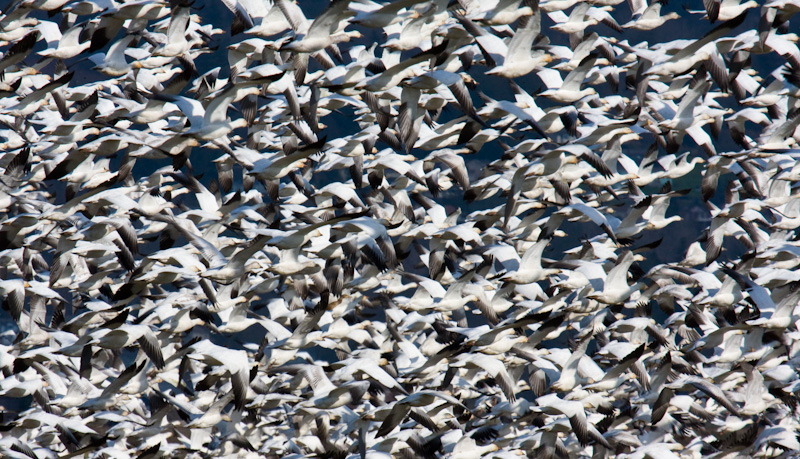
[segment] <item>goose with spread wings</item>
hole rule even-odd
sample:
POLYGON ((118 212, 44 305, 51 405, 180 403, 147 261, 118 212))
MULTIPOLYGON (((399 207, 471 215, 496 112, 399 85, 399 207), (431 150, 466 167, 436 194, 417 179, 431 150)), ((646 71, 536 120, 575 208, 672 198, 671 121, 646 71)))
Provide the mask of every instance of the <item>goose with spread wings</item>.
POLYGON ((214 141, 226 136, 234 129, 247 126, 246 116, 231 121, 228 116, 228 110, 231 104, 247 96, 260 94, 262 85, 266 85, 279 79, 284 74, 281 70, 271 65, 268 72, 248 72, 249 79, 244 80, 244 73, 238 81, 229 84, 215 94, 209 103, 205 106, 199 101, 182 96, 162 93, 154 95, 154 98, 174 103, 179 108, 186 118, 189 124, 189 129, 181 131, 181 135, 203 140, 214 141))

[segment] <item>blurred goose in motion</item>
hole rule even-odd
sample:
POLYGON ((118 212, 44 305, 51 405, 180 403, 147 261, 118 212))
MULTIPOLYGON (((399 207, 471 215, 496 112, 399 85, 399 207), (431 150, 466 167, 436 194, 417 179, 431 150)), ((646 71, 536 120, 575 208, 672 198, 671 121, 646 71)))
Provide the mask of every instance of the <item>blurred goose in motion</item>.
POLYGON ((315 365, 303 364, 286 365, 269 370, 271 373, 278 372, 286 372, 290 374, 298 374, 307 380, 313 391, 314 395, 308 402, 309 406, 324 410, 337 408, 350 403, 357 403, 367 392, 370 385, 369 381, 353 381, 340 385, 334 385, 321 367, 315 365))
POLYGON ((471 294, 464 294, 464 288, 470 281, 472 277, 471 273, 466 274, 460 278, 446 289, 439 283, 428 278, 410 273, 403 274, 418 283, 417 292, 406 302, 400 305, 408 310, 436 310, 442 312, 448 312, 460 310, 467 303, 476 299, 476 296, 471 294))
POLYGON ((661 16, 662 2, 658 0, 654 1, 648 5, 646 0, 638 0, 630 2, 632 6, 633 16, 632 20, 627 23, 620 25, 624 28, 632 28, 645 31, 653 30, 664 25, 667 21, 681 18, 679 14, 674 11, 661 16))
POLYGON ((290 250, 302 247, 309 241, 320 228, 352 220, 357 220, 363 216, 365 212, 360 211, 331 218, 327 220, 322 220, 307 224, 301 226, 288 231, 269 229, 260 229, 254 228, 249 230, 256 234, 268 236, 267 244, 283 250, 290 250))
POLYGON ((132 63, 128 63, 125 52, 137 37, 134 35, 127 35, 112 44, 107 53, 102 53, 94 54, 88 57, 97 65, 93 68, 106 75, 114 77, 118 77, 125 76, 134 69, 141 68, 143 63, 135 59, 132 63))
POLYGON ((664 129, 679 131, 685 131, 695 124, 696 120, 694 114, 698 101, 705 97, 711 85, 709 81, 704 81, 690 88, 689 91, 685 94, 676 112, 672 119, 661 122, 658 125, 664 129))
POLYGON ((631 295, 643 286, 639 281, 632 285, 628 284, 627 277, 629 269, 634 262, 644 260, 641 256, 634 255, 631 251, 624 251, 619 257, 614 267, 609 271, 604 283, 602 291, 596 291, 589 294, 588 297, 605 304, 620 304, 626 301, 631 295))
POLYGON ((589 423, 582 403, 578 401, 565 400, 557 396, 557 394, 550 394, 537 398, 537 406, 535 409, 543 412, 566 416, 572 429, 575 433, 578 439, 581 444, 587 444, 590 438, 597 441, 606 442, 597 430, 594 425, 589 423))
POLYGON ((171 10, 171 15, 166 37, 166 42, 154 51, 153 55, 172 57, 184 55, 192 47, 187 39, 187 32, 191 21, 190 10, 191 3, 184 0, 173 2, 171 10))
POLYGON ((246 147, 235 147, 232 149, 228 146, 220 142, 213 143, 228 153, 228 155, 247 170, 249 174, 262 180, 269 181, 280 179, 297 170, 302 169, 310 156, 318 153, 318 149, 313 145, 300 149, 287 155, 281 152, 275 152, 271 154, 258 152, 246 147))
POLYGON ((509 78, 514 78, 528 74, 536 68, 552 60, 552 56, 541 50, 532 51, 532 44, 541 31, 540 16, 537 10, 524 26, 517 29, 510 41, 506 43, 497 36, 490 33, 464 16, 457 16, 458 20, 475 39, 484 54, 484 59, 489 67, 493 67, 486 73, 509 78))
POLYGON ((503 60, 495 67, 485 73, 509 78, 516 78, 526 75, 542 65, 552 61, 552 56, 541 50, 532 51, 533 42, 541 32, 540 13, 535 11, 524 27, 518 28, 505 49, 487 49, 490 54, 503 56, 503 60))
MULTIPOLYGON (((37 42, 41 36, 40 30, 36 29, 30 31, 22 37, 17 40, 5 50, 2 58, 0 58, 0 75, 4 75, 5 71, 16 66, 25 60, 27 56, 31 54, 37 42)), ((27 29, 21 28, 22 32, 27 29)))
POLYGON ((558 274, 560 269, 546 269, 542 267, 542 255, 545 249, 550 243, 550 239, 545 238, 538 241, 527 249, 519 261, 519 268, 504 275, 500 280, 517 284, 529 284, 544 279, 550 275, 558 274))
POLYGON ((356 89, 360 89, 368 91, 382 91, 398 85, 410 73, 412 68, 417 65, 427 61, 438 54, 445 49, 445 45, 440 45, 418 53, 409 58, 405 59, 382 71, 361 81, 356 85, 356 89))
POLYGON ((247 126, 246 120, 241 118, 231 121, 227 113, 230 105, 235 101, 249 94, 258 94, 259 90, 252 85, 248 84, 243 85, 231 84, 216 94, 205 108, 201 102, 186 97, 167 94, 157 94, 154 98, 174 103, 186 117, 190 127, 180 134, 203 140, 216 140, 225 136, 235 129, 247 126))
POLYGON ((302 24, 305 19, 296 16, 297 10, 282 6, 289 0, 279 0, 277 3, 288 16, 289 22, 293 24, 297 37, 282 47, 287 50, 300 53, 311 53, 321 50, 337 43, 361 36, 360 32, 344 32, 349 23, 349 18, 355 14, 347 8, 351 0, 334 0, 307 28, 294 26, 297 24, 302 24))
POLYGON ((372 28, 383 28, 395 23, 402 21, 407 17, 415 15, 417 11, 409 8, 421 2, 414 0, 395 0, 384 4, 370 1, 358 1, 354 3, 351 2, 350 8, 355 10, 357 13, 351 20, 353 23, 372 28), (400 12, 405 9, 406 11, 400 12))
POLYGON ((216 345, 205 339, 191 345, 191 352, 187 355, 191 358, 200 361, 210 366, 219 366, 223 368, 225 373, 229 375, 232 387, 233 397, 236 409, 240 411, 244 408, 249 386, 249 369, 250 365, 247 355, 244 351, 235 350, 216 345))
POLYGON ((389 413, 383 421, 376 435, 381 438, 392 432, 402 421, 408 414, 412 407, 424 407, 432 404, 439 399, 454 407, 458 407, 464 410, 469 411, 459 400, 441 391, 427 390, 422 390, 406 396, 394 402, 389 413))
POLYGON ((77 56, 90 47, 91 41, 80 41, 80 36, 84 29, 82 25, 74 25, 62 33, 59 32, 60 36, 56 41, 56 46, 37 52, 42 56, 50 58, 54 58, 64 60, 70 59, 77 56))
MULTIPOLYGON (((159 368, 163 368, 165 364, 160 345, 158 340, 149 326, 140 324, 122 324, 115 328, 98 328, 83 336, 70 346, 62 348, 61 352, 68 355, 83 352, 86 346, 96 345, 103 348, 118 350, 138 344, 140 348, 154 363, 159 368)), ((124 319, 128 315, 123 313, 116 318, 124 319)))
POLYGON ((711 23, 713 23, 718 20, 725 21, 735 18, 750 8, 758 7, 759 3, 752 0, 742 2, 741 0, 704 0, 703 3, 708 18, 711 23))
POLYGON ((596 94, 596 90, 590 87, 581 89, 588 74, 594 67, 598 56, 590 55, 581 62, 580 65, 573 70, 562 81, 558 71, 551 69, 543 69, 537 73, 548 88, 547 90, 542 92, 541 95, 558 102, 567 104, 576 102, 585 97, 596 94))
POLYGON ((706 47, 711 44, 716 40, 725 35, 743 23, 746 16, 745 12, 726 22, 721 24, 710 31, 700 38, 694 41, 686 46, 682 46, 675 54, 671 55, 660 53, 646 53, 653 61, 653 65, 644 73, 650 75, 664 76, 679 75, 685 73, 697 64, 708 59, 711 55, 711 50, 706 47))
POLYGON ((528 5, 529 1, 526 1, 525 6, 520 6, 520 0, 498 0, 485 5, 480 5, 480 10, 470 15, 470 19, 479 22, 490 25, 501 25, 510 24, 516 21, 522 17, 529 16, 535 13, 534 8, 528 5))
POLYGON ((214 245, 185 228, 179 223, 173 219, 166 219, 166 221, 171 222, 173 228, 178 229, 200 253, 208 264, 208 269, 202 272, 200 276, 225 284, 230 284, 243 276, 246 272, 245 268, 248 261, 268 243, 270 239, 267 235, 258 237, 228 260, 214 245))
POLYGON ((572 34, 583 32, 586 28, 601 22, 621 33, 621 29, 612 16, 609 15, 610 7, 596 7, 591 5, 591 3, 581 3, 575 6, 568 17, 562 11, 556 11, 548 12, 549 16, 556 24, 550 27, 563 33, 572 34))
POLYGON ((48 103, 47 96, 57 89, 69 83, 74 76, 74 72, 70 72, 60 76, 57 78, 26 94, 15 99, 11 98, 6 98, 2 102, 4 106, 2 109, 5 113, 16 116, 26 116, 35 112, 44 105, 48 103))
MULTIPOLYGON (((283 32, 292 27, 286 16, 277 2, 270 1, 236 0, 224 0, 223 3, 234 15, 234 19, 231 25, 231 35, 235 36, 243 32, 258 35, 264 37, 270 37, 279 33, 283 32)), ((299 8, 298 6, 288 2, 288 8, 299 8)))

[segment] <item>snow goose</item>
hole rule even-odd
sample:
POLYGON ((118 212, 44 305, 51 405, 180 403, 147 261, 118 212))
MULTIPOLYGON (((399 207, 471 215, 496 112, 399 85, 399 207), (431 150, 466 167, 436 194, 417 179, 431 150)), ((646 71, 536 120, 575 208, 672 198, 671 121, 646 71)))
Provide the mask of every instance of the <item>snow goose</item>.
POLYGON ((558 379, 552 383, 551 388, 556 391, 563 392, 570 392, 578 385, 584 382, 583 377, 579 374, 578 369, 581 361, 586 355, 587 347, 591 338, 591 334, 581 340, 576 348, 569 354, 569 358, 563 363, 558 379))
POLYGON ((474 301, 477 297, 474 295, 468 294, 464 295, 464 287, 470 282, 475 272, 470 272, 463 275, 446 289, 438 282, 428 278, 407 272, 402 275, 413 280, 419 285, 413 296, 407 301, 399 305, 403 308, 410 310, 434 310, 446 313, 462 309, 467 302, 474 301))
POLYGON ((437 55, 445 49, 445 45, 440 45, 418 53, 411 57, 400 62, 377 74, 369 77, 363 80, 356 85, 356 89, 371 91, 383 91, 396 86, 407 77, 412 70, 414 66, 425 62, 437 55))
POLYGON ((17 40, 7 49, 2 58, 0 58, 0 75, 3 75, 6 70, 14 67, 23 62, 28 55, 32 52, 41 35, 40 29, 34 29, 26 34, 25 36, 17 40))
POLYGON ((298 226, 291 230, 284 230, 261 228, 251 228, 246 231, 261 235, 265 235, 269 237, 267 244, 283 250, 287 250, 304 246, 312 238, 320 234, 318 230, 325 226, 333 225, 350 220, 355 220, 365 215, 366 211, 362 211, 342 215, 326 220, 321 220, 298 226))
POLYGON ((775 397, 768 393, 763 376, 760 371, 749 364, 743 364, 747 379, 747 383, 745 387, 745 404, 740 410, 741 415, 758 415, 762 413, 771 405, 777 401, 775 397))
POLYGON ((320 270, 319 262, 305 256, 301 252, 301 248, 297 247, 283 250, 280 250, 279 261, 270 265, 267 269, 272 272, 277 274, 284 275, 312 274, 320 270))
POLYGON ((572 104, 585 97, 596 94, 596 89, 589 87, 581 90, 581 87, 588 74, 594 67, 598 56, 590 55, 582 61, 580 65, 573 70, 562 80, 558 71, 551 69, 546 69, 540 70, 537 74, 542 80, 548 88, 548 89, 539 94, 561 103, 572 104))
POLYGON ((171 102, 177 106, 186 117, 190 125, 189 129, 182 131, 180 135, 192 137, 201 140, 216 140, 225 136, 235 129, 247 126, 246 118, 239 118, 234 121, 230 121, 227 114, 229 106, 234 102, 248 95, 261 93, 256 79, 245 83, 230 84, 215 95, 205 108, 201 102, 186 97, 160 93, 153 96, 157 99, 171 102))
MULTIPOLYGON (((344 30, 349 23, 349 18, 356 14, 347 8, 351 0, 335 0, 308 26, 307 30, 295 30, 298 35, 295 39, 286 44, 281 48, 298 53, 312 53, 337 43, 362 36, 359 32, 345 32, 344 30)), ((282 0, 279 4, 286 3, 282 0)))
POLYGON ((582 32, 588 27, 601 22, 619 32, 622 30, 608 12, 612 10, 611 6, 595 7, 588 2, 577 5, 572 11, 568 17, 561 11, 548 12, 549 16, 556 24, 550 27, 563 33, 572 34, 582 32))
MULTIPOLYGON (((160 343, 151 329, 148 325, 124 323, 116 328, 97 328, 82 337, 72 345, 62 348, 61 352, 68 355, 79 351, 83 352, 85 346, 96 345, 103 348, 118 350, 138 344, 140 348, 153 362, 160 370, 165 364, 160 343)), ((115 318, 125 320, 127 313, 123 312, 115 318)))
POLYGON ((538 241, 527 249, 520 260, 518 269, 507 273, 500 279, 506 282, 510 282, 516 284, 529 284, 547 278, 548 276, 560 273, 560 269, 546 269, 542 267, 541 262, 542 255, 545 249, 550 242, 550 239, 545 238, 538 241))
POLYGON ((674 180, 679 179, 687 175, 693 171, 697 165, 704 164, 706 161, 702 158, 696 156, 690 159, 689 158, 689 153, 685 153, 678 157, 674 155, 666 155, 658 159, 658 162, 664 170, 659 175, 659 177, 674 180))
POLYGON ((535 13, 533 9, 527 5, 520 7, 520 0, 497 0, 486 5, 481 5, 481 11, 476 13, 470 14, 470 19, 493 26, 510 24, 525 16, 529 16, 535 13))
POLYGON ((418 14, 414 14, 408 19, 400 23, 393 24, 384 28, 384 32, 388 38, 383 44, 384 48, 402 51, 406 51, 418 48, 425 48, 433 45, 432 39, 438 29, 449 21, 450 15, 448 11, 439 10, 438 13, 436 7, 431 6, 424 11, 418 14))
POLYGON ((655 195, 643 216, 647 221, 647 229, 662 229, 674 222, 682 221, 682 216, 677 215, 667 218, 666 213, 672 196, 668 193, 667 194, 655 195))
POLYGON ((636 261, 643 261, 642 257, 638 255, 634 255, 631 251, 626 251, 618 256, 617 264, 608 272, 602 291, 596 291, 589 294, 588 297, 605 304, 620 304, 626 301, 631 295, 642 287, 642 283, 638 282, 633 285, 628 285, 627 278, 628 271, 631 265, 636 261))
POLYGON ((388 388, 397 391, 402 394, 407 395, 406 391, 398 381, 383 368, 390 364, 385 358, 374 358, 370 351, 364 354, 360 354, 341 361, 345 365, 336 370, 333 375, 334 379, 339 380, 351 379, 358 374, 362 374, 388 388))
POLYGON ((248 357, 246 351, 230 349, 216 345, 207 339, 204 339, 191 345, 191 352, 187 355, 191 358, 200 361, 210 366, 218 366, 223 367, 226 373, 230 374, 233 391, 232 397, 235 402, 236 409, 240 411, 244 408, 248 391, 250 378, 250 366, 248 357))
POLYGON ((313 397, 305 403, 307 406, 325 410, 337 408, 350 403, 358 403, 367 392, 369 381, 351 381, 334 385, 320 366, 311 364, 298 364, 294 365, 286 365, 270 369, 268 373, 273 374, 283 372, 300 375, 306 380, 313 390, 313 397))
POLYGON ((735 405, 724 391, 717 385, 703 378, 692 375, 682 375, 673 382, 664 386, 674 390, 685 390, 686 387, 692 387, 704 393, 710 397, 731 413, 737 416, 739 415, 739 408, 735 405))
POLYGON ((697 122, 695 118, 695 111, 698 101, 704 98, 711 86, 710 81, 702 81, 690 88, 689 91, 685 94, 672 119, 663 121, 658 125, 664 129, 680 131, 685 131, 697 122))
POLYGON ((376 435, 378 437, 383 437, 390 433, 405 419, 412 407, 422 407, 430 405, 438 399, 442 399, 449 405, 456 406, 468 411, 470 410, 457 399, 441 391, 427 390, 421 390, 414 393, 394 402, 389 413, 383 421, 376 435))
POLYGON ((675 54, 666 59, 667 54, 653 55, 654 59, 654 64, 650 69, 646 70, 645 75, 654 75, 672 78, 673 75, 679 75, 687 72, 698 63, 709 58, 711 54, 705 47, 709 45, 743 23, 746 17, 746 11, 735 18, 721 24, 710 31, 705 35, 686 46, 682 46, 675 54))
POLYGON ((80 42, 80 35, 83 30, 83 26, 79 24, 71 27, 64 32, 54 47, 50 47, 39 52, 40 56, 65 60, 72 58, 80 54, 90 46, 90 41, 80 42))
POLYGON ((634 11, 634 16, 630 22, 621 25, 624 28, 632 28, 645 31, 653 30, 661 26, 668 21, 674 19, 679 19, 680 15, 675 12, 671 12, 662 16, 661 13, 662 3, 660 0, 656 0, 648 6, 646 1, 635 2, 642 5, 634 11))
POLYGON ((239 251, 229 261, 215 245, 186 228, 179 221, 172 217, 167 217, 155 215, 150 218, 168 223, 172 227, 179 231, 198 251, 207 264, 207 269, 201 273, 202 276, 224 284, 230 284, 246 273, 245 266, 250 258, 267 244, 269 237, 264 236, 255 238, 251 244, 239 251))
POLYGON ((613 228, 615 225, 602 213, 596 209, 581 202, 575 202, 561 209, 558 214, 573 218, 575 214, 579 214, 580 217, 586 217, 601 228, 612 240, 616 245, 618 241, 613 228))
POLYGON ((794 135, 800 123, 800 113, 795 113, 789 117, 782 123, 774 123, 762 133, 757 142, 757 149, 765 152, 778 151, 795 148, 798 142, 794 135))
POLYGON ((487 355, 480 353, 463 353, 450 360, 450 368, 466 368, 470 370, 481 370, 494 379, 509 402, 513 403, 516 401, 517 381, 514 381, 508 372, 506 365, 502 357, 495 355, 487 355))
POLYGON ((565 400, 554 393, 536 398, 537 406, 531 408, 532 410, 544 413, 550 415, 563 415, 567 417, 570 425, 580 444, 584 445, 588 444, 590 438, 597 440, 602 439, 608 443, 597 430, 594 425, 588 422, 583 404, 579 401, 565 400))
POLYGON ((483 457, 488 454, 498 451, 500 447, 493 443, 479 445, 470 435, 464 435, 456 442, 451 451, 445 450, 451 459, 477 459, 483 457))
POLYGON ((537 10, 524 27, 518 28, 505 49, 486 50, 491 53, 503 55, 504 59, 495 67, 485 73, 500 76, 507 78, 516 78, 526 75, 538 67, 552 61, 552 56, 541 50, 532 51, 533 42, 541 31, 540 14, 537 10))
POLYGON ((74 76, 74 72, 70 72, 60 76, 56 79, 49 82, 23 96, 17 98, 15 105, 12 98, 6 98, 0 102, 1 105, 9 104, 2 108, 5 113, 17 116, 26 116, 36 112, 43 106, 49 102, 47 96, 52 94, 55 90, 69 83, 74 76))
POLYGON ((162 46, 153 51, 153 55, 160 56, 173 57, 183 55, 192 47, 186 36, 191 21, 190 12, 190 3, 185 0, 180 0, 173 2, 170 12, 171 16, 167 32, 166 41, 162 46))
MULTIPOLYGON (((275 35, 289 29, 291 25, 286 16, 279 5, 272 1, 254 0, 223 0, 224 5, 234 14, 234 19, 231 25, 231 35, 234 36, 242 32, 267 37, 275 35)), ((300 8, 296 5, 290 2, 288 8, 300 8)))
POLYGON ((367 0, 360 0, 349 6, 358 13, 351 20, 351 22, 371 28, 383 28, 395 23, 402 21, 409 16, 413 17, 419 13, 412 9, 409 12, 409 8, 421 2, 417 0, 397 0, 384 4, 380 4, 367 0), (400 11, 406 9, 406 11, 400 11))
POLYGON ((551 12, 567 10, 578 2, 578 0, 547 0, 540 3, 539 8, 549 13, 551 12))
POLYGON ((749 121, 757 124, 767 129, 772 124, 769 118, 766 114, 766 109, 760 107, 756 108, 749 107, 737 111, 725 119, 727 123, 732 139, 739 145, 746 149, 754 148, 756 146, 754 141, 746 134, 748 128, 745 124, 749 121))
POLYGON ((282 152, 266 153, 262 153, 246 147, 236 147, 232 149, 226 145, 220 142, 213 143, 222 148, 232 158, 247 171, 248 175, 251 175, 265 181, 271 181, 283 178, 292 172, 301 169, 308 160, 308 157, 318 152, 318 149, 313 146, 307 146, 287 155, 282 152))
POLYGON ((740 0, 703 0, 704 7, 710 22, 713 23, 718 20, 725 21, 735 18, 747 10, 759 6, 759 2, 752 0, 743 2, 740 0))
MULTIPOLYGON (((635 374, 647 377, 646 371, 639 361, 642 357, 647 344, 642 344, 626 355, 622 356, 616 366, 609 370, 601 380, 585 386, 587 390, 600 392, 613 390, 623 384, 626 380, 637 376, 627 374, 629 369, 634 365, 633 373, 642 370, 646 373, 639 372, 635 374), (639 369, 635 368, 639 365, 639 369)), ((648 383, 644 379, 643 384, 648 383)))
POLYGON ((777 304, 771 297, 769 290, 739 272, 726 268, 722 268, 723 271, 737 281, 742 289, 747 291, 750 298, 756 305, 761 314, 761 317, 747 321, 747 325, 772 329, 785 329, 795 321, 795 317, 794 310, 800 298, 800 289, 795 285, 788 285, 782 289, 785 296, 781 298, 777 304))
POLYGON ((135 34, 129 34, 113 43, 106 54, 100 53, 89 56, 90 60, 95 63, 94 69, 99 71, 108 76, 119 77, 127 75, 133 69, 142 67, 141 62, 137 60, 132 63, 128 63, 125 54, 126 50, 137 37, 135 34))

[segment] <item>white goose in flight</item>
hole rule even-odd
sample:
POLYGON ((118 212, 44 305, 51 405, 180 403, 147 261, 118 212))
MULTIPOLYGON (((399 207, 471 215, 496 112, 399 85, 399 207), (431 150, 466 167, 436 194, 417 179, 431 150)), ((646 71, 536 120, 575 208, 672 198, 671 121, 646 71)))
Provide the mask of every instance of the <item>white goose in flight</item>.
POLYGON ((633 28, 639 30, 647 31, 655 29, 661 26, 668 21, 674 19, 679 19, 680 15, 675 12, 671 12, 662 16, 661 11, 662 5, 661 1, 655 1, 648 5, 646 0, 631 0, 631 4, 634 11, 634 15, 631 21, 622 25, 623 28, 633 28))
POLYGON ((538 75, 549 89, 539 94, 561 103, 572 104, 585 97, 596 94, 596 89, 589 87, 581 90, 581 87, 588 74, 594 67, 597 60, 597 55, 591 55, 586 58, 562 80, 559 71, 552 69, 544 69, 538 72, 538 75))
POLYGON ((608 273, 602 291, 596 291, 589 294, 588 297, 605 304, 620 304, 624 302, 636 291, 643 285, 639 281, 633 285, 628 285, 627 278, 627 274, 630 267, 634 262, 643 260, 642 256, 635 256, 631 251, 626 251, 618 257, 617 263, 608 273))
POLYGON ((302 15, 302 10, 298 16, 298 10, 285 7, 288 0, 278 0, 278 4, 295 30, 299 38, 292 41, 283 46, 283 49, 303 53, 313 53, 324 49, 336 43, 349 40, 353 37, 361 37, 360 33, 356 31, 352 32, 343 31, 349 24, 349 18, 356 14, 347 8, 351 0, 333 0, 328 8, 319 15, 305 30, 302 26, 296 28, 296 24, 304 24, 308 22, 302 15))
POLYGON ((473 35, 481 50, 487 63, 492 68, 485 73, 509 78, 515 78, 528 74, 539 66, 552 61, 552 56, 540 50, 532 51, 532 44, 541 31, 541 17, 537 10, 524 26, 517 29, 514 35, 507 44, 499 37, 491 33, 464 17, 457 17, 468 32, 473 35))
POLYGON ((519 262, 519 266, 517 270, 507 273, 500 279, 504 281, 516 284, 528 284, 540 281, 550 275, 558 274, 560 269, 546 269, 542 267, 541 262, 542 254, 551 240, 545 237, 526 249, 519 262))
POLYGON ((218 93, 204 109, 202 102, 186 97, 164 94, 158 94, 154 98, 174 103, 186 117, 190 125, 189 129, 181 132, 181 135, 188 136, 203 140, 216 140, 225 136, 235 129, 247 126, 247 121, 243 118, 239 118, 234 121, 230 120, 227 113, 229 105, 247 95, 259 94, 260 90, 253 84, 237 85, 232 83, 218 93))

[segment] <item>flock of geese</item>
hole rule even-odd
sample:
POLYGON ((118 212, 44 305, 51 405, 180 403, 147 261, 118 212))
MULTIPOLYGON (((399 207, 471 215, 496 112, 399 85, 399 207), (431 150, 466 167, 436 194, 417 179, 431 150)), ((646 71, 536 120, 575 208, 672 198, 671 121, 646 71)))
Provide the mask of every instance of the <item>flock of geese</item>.
POLYGON ((209 5, 185 0, 14 0, 0 15, 0 280, 5 331, 0 338, 0 452, 9 458, 300 457, 352 458, 419 457, 573 458, 798 457, 800 234, 800 50, 789 22, 800 9, 798 0, 703 0, 705 9, 662 12, 662 2, 643 0, 395 0, 335 0, 313 19, 293 0, 221 0, 234 20, 222 30, 209 5), (677 198, 688 194, 706 205, 705 229, 659 265, 653 257, 663 238, 676 247, 677 198), (676 23, 695 37, 658 41, 676 23))

